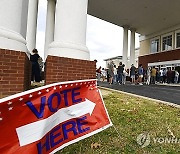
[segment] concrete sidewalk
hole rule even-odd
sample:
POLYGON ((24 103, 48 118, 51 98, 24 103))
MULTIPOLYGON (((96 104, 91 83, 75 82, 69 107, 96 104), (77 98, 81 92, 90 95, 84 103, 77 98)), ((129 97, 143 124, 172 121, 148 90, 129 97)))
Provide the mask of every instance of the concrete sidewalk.
POLYGON ((156 85, 171 86, 177 87, 175 86, 180 86, 180 83, 176 84, 171 84, 163 83, 165 84, 161 83, 157 83, 156 85))

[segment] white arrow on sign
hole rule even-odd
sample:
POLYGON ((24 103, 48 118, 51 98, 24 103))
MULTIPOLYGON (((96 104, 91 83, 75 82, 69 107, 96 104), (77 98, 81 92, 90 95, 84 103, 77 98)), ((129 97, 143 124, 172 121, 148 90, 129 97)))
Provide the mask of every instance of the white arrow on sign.
POLYGON ((16 130, 19 140, 20 146, 23 146, 34 142, 39 140, 53 128, 59 124, 68 120, 82 116, 89 113, 91 115, 94 109, 96 104, 92 102, 87 99, 85 99, 85 101, 69 107, 60 109, 56 113, 45 119, 35 122, 34 122, 18 128, 16 128, 16 130))

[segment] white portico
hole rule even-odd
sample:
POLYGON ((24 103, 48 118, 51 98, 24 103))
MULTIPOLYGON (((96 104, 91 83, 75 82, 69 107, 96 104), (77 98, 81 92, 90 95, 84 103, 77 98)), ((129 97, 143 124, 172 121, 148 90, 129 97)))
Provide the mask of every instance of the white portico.
MULTIPOLYGON (((123 56, 123 62, 127 65, 128 36, 128 32, 131 31, 130 46, 130 63, 134 63, 135 32, 141 34, 140 43, 140 59, 144 64, 171 60, 175 60, 180 57, 180 22, 179 13, 180 0, 175 0, 171 1, 167 0, 159 0, 155 2, 148 0, 87 0, 48 0, 46 24, 45 54, 46 62, 46 83, 50 83, 67 80, 86 79, 95 77, 95 63, 88 60, 90 53, 86 46, 86 31, 87 13, 122 27, 124 27, 123 56), (173 57, 171 53, 175 55, 173 57)), ((0 86, 5 87, 10 86, 17 89, 8 88, 8 94, 27 89, 25 85, 29 81, 27 68, 29 63, 26 53, 29 52, 36 47, 36 30, 37 26, 38 0, 0 0, 0 54, 2 55, 0 59, 0 65, 4 68, 2 78, 3 83, 9 83, 0 86), (11 85, 16 85, 17 83, 21 85, 17 87, 11 85), (19 73, 23 73, 18 78, 19 73)), ((0 90, 0 96, 2 90, 0 90)))
MULTIPOLYGON (((110 0, 98 0, 100 1, 92 0, 48 0, 46 29, 45 52, 46 57, 50 55, 81 59, 89 59, 89 52, 86 46, 86 23, 87 13, 120 26, 124 27, 123 56, 123 62, 126 63, 127 57, 128 34, 127 30, 131 30, 131 36, 130 40, 131 46, 132 64, 134 57, 134 38, 135 32, 137 32, 144 36, 152 34, 179 24, 180 20, 177 16, 178 12, 178 7, 180 3, 178 0, 171 2, 167 0, 160 0, 155 3, 148 0, 125 0, 114 1, 110 0)), ((1 1, 0 18, 1 21, 0 26, 0 37, 1 35, 0 47, 4 48, 27 51, 26 47, 30 51, 36 47, 36 32, 37 22, 38 4, 39 0, 18 0, 18 2, 14 0, 9 1, 1 1), (26 25, 27 23, 27 34, 26 31, 26 25), (28 9, 26 8, 29 3, 28 9), (28 21, 26 21, 28 17, 28 21)))
MULTIPOLYGON (((134 32, 141 34, 140 41, 140 56, 147 55, 151 53, 150 42, 159 39, 158 48, 157 52, 162 51, 161 49, 163 45, 163 38, 166 39, 164 35, 167 35, 168 33, 172 33, 172 40, 176 37, 175 35, 180 28, 179 8, 180 2, 179 0, 175 0, 171 1, 167 0, 160 0, 156 1, 148 0, 100 0, 90 0, 88 6, 88 14, 99 18, 117 25, 123 27, 124 27, 123 55, 123 62, 126 63, 127 58, 127 27, 131 31, 130 46, 130 55, 131 63, 134 63, 134 32)), ((172 42, 172 49, 177 49, 173 47, 178 43, 174 41, 174 43, 172 42)), ((168 46, 167 42, 164 46, 168 46)), ((156 60, 162 60, 157 58, 156 60)), ((154 56, 157 57, 159 56, 154 56)))
MULTIPOLYGON (((45 50, 44 52, 46 60, 46 84, 54 82, 69 80, 73 80, 95 78, 95 62, 89 61, 90 57, 89 51, 86 45, 86 36, 88 0, 48 0, 47 10, 45 40, 45 50), (68 64, 65 67, 64 64, 68 64), (65 71, 61 70, 65 68, 65 71)), ((16 92, 23 91, 29 88, 30 78, 30 69, 29 54, 36 46, 37 17, 38 13, 38 6, 39 0, 14 0, 6 1, 0 1, 0 52, 1 56, 0 60, 0 64, 4 70, 1 70, 1 74, 3 71, 3 76, 1 80, 4 84, 0 86, 0 97, 16 93, 16 92), (7 86, 7 91, 2 89, 7 86), (19 83, 19 87, 15 85, 19 83)))

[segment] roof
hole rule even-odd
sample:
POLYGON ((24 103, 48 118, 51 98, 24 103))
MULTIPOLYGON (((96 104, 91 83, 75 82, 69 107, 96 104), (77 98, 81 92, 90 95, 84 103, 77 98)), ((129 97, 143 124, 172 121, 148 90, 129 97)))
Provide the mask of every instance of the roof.
POLYGON ((89 0, 88 9, 88 14, 99 18, 117 25, 123 27, 128 27, 134 29, 136 29, 136 32, 141 34, 144 35, 152 34, 159 31, 179 25, 180 25, 180 16, 179 18, 180 10, 179 8, 180 4, 180 0, 155 0, 157 1, 151 0, 89 0))
POLYGON ((111 60, 118 59, 122 60, 122 56, 115 56, 117 57, 113 57, 105 59, 103 60, 106 61, 111 60))

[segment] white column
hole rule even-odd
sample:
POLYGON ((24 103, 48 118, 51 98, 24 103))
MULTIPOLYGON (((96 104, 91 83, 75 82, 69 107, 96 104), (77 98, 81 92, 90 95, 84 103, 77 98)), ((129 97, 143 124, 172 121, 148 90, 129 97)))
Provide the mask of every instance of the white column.
POLYGON ((29 0, 28 16, 27 29, 27 34, 26 39, 27 43, 27 47, 30 52, 36 47, 36 38, 37 24, 38 8, 38 4, 39 0, 29 0))
POLYGON ((135 65, 135 31, 133 28, 131 31, 131 36, 130 49, 130 65, 133 64, 135 65))
POLYGON ((128 49, 128 27, 124 26, 123 29, 124 30, 123 37, 123 60, 122 58, 123 64, 125 64, 125 67, 127 67, 127 63, 128 49))
POLYGON ((53 42, 54 38, 54 34, 55 18, 55 12, 56 0, 48 0, 47 9, 46 22, 46 26, 45 39, 44 54, 45 59, 46 59, 48 52, 47 53, 48 49, 49 44, 53 42))
POLYGON ((22 18, 25 13, 27 16, 27 7, 25 10, 23 7, 24 5, 25 7, 28 2, 28 0, 10 0, 12 1, 6 0, 2 1, 2 0, 0 2, 0 43, 0 48, 5 49, 20 51, 22 51, 26 52, 27 50, 25 38, 20 34, 22 33, 26 30, 23 30, 27 28, 22 26, 22 21, 25 22, 27 22, 26 18, 24 19, 22 18))
POLYGON ((50 44, 48 52, 48 55, 52 55, 55 56, 72 58, 79 59, 89 60, 90 58, 89 52, 86 46, 86 37, 87 17, 87 10, 88 0, 59 0, 57 1, 56 12, 55 33, 54 38, 54 42, 50 44))

